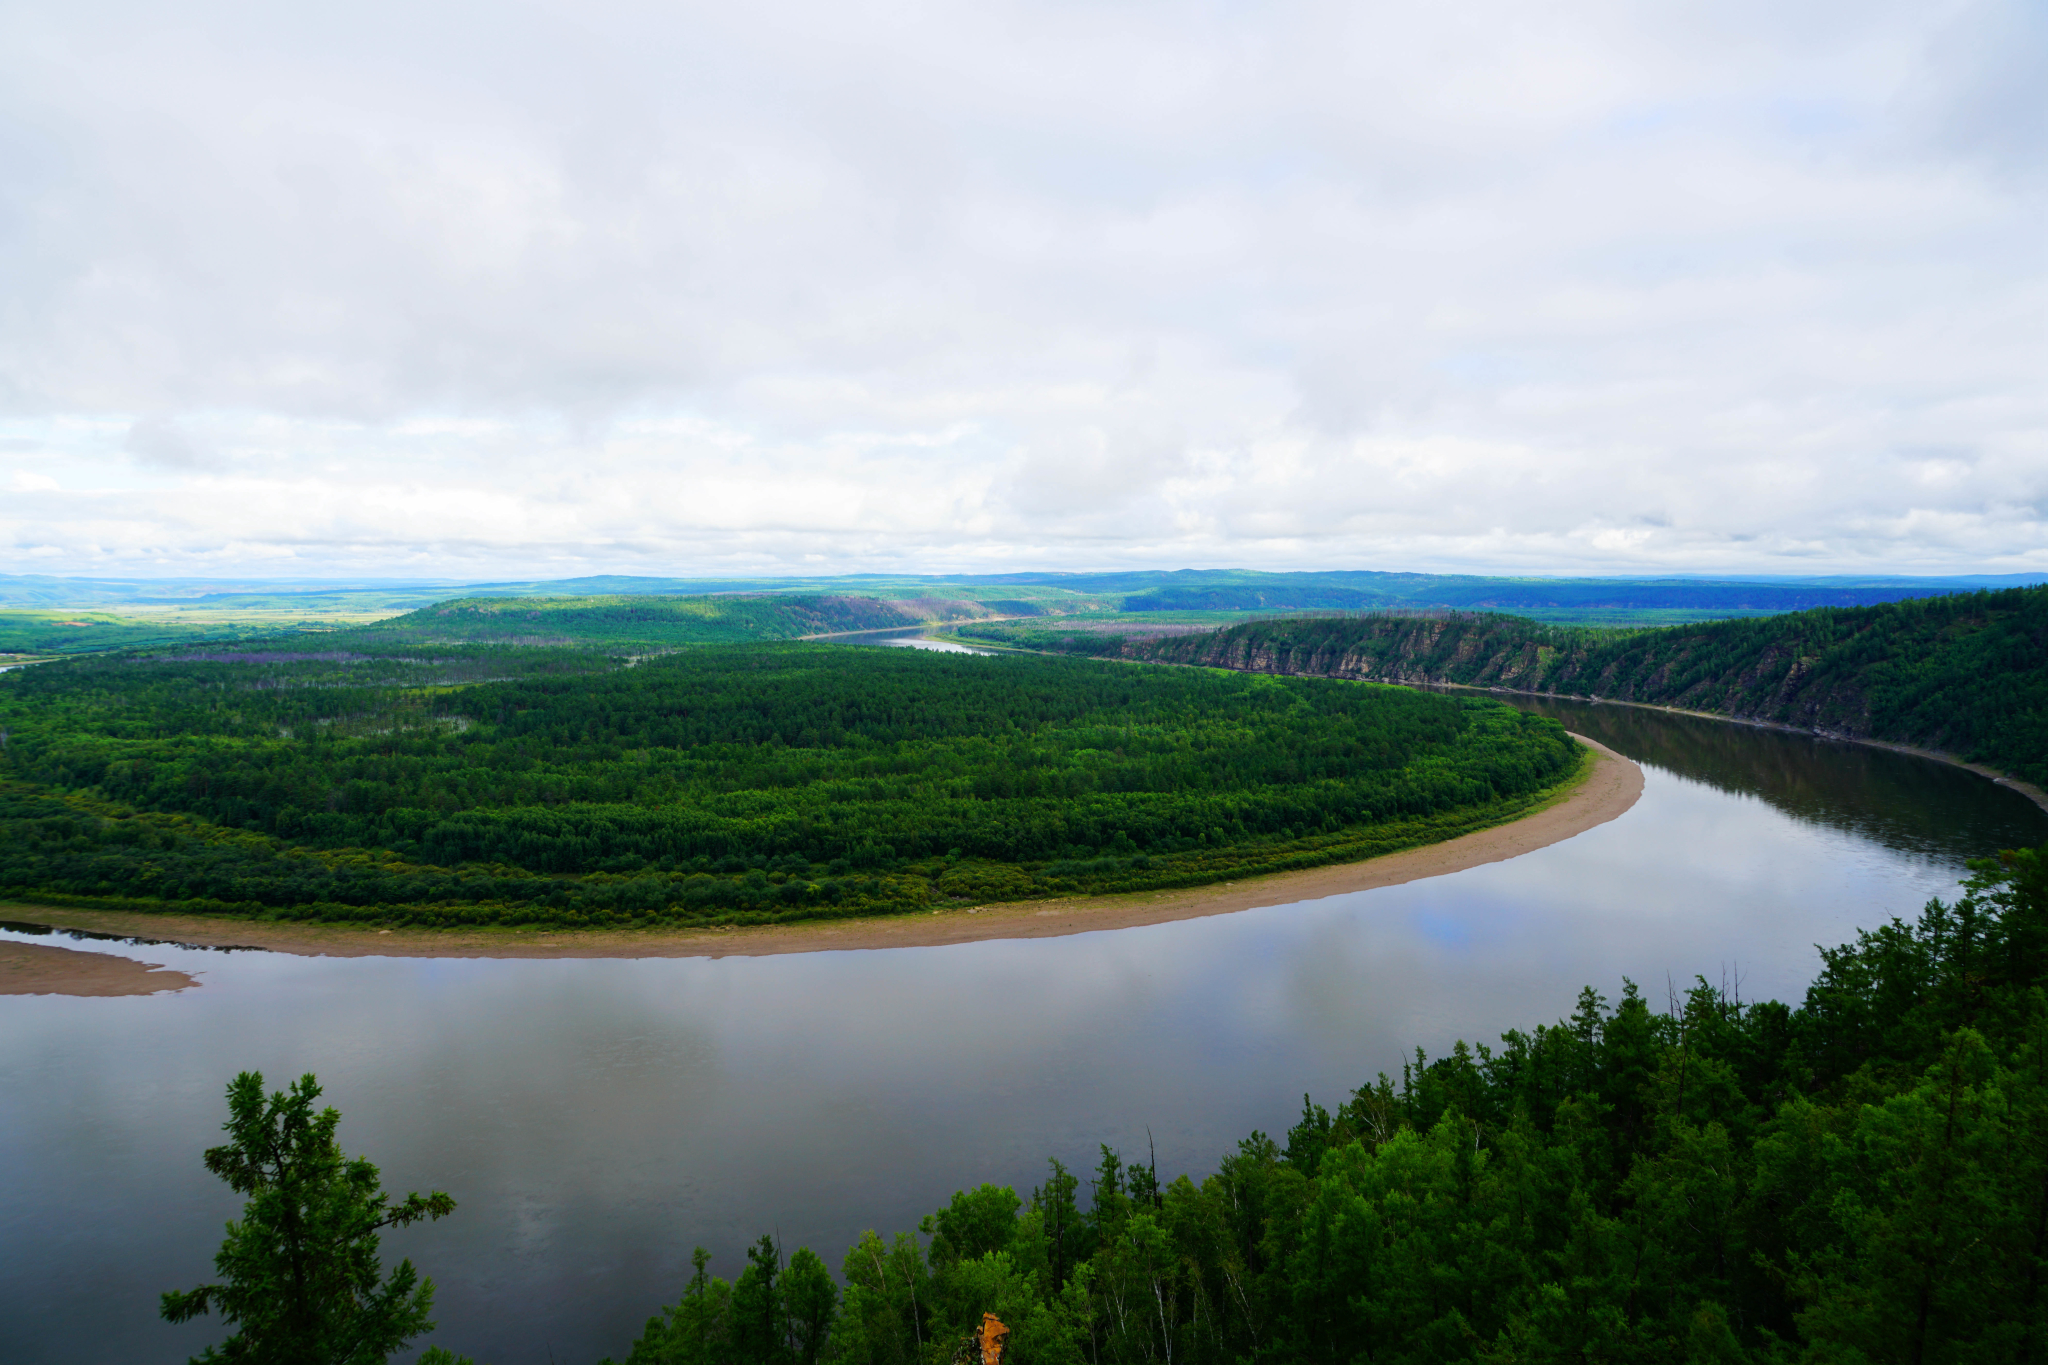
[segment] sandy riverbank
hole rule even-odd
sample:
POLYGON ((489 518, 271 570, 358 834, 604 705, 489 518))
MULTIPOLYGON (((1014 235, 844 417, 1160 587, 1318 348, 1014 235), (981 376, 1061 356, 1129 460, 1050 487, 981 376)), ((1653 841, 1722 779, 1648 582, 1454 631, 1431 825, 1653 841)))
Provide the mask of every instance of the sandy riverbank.
POLYGON ((62 994, 76 996, 126 996, 181 990, 199 984, 191 975, 111 953, 0 940, 0 995, 62 994))
POLYGON ((112 913, 17 905, 0 909, 0 916, 65 927, 211 946, 250 946, 303 955, 466 957, 712 957, 929 946, 993 939, 1050 937, 1176 921, 1396 885, 1509 859, 1570 838, 1624 814, 1641 796, 1644 779, 1638 764, 1580 735, 1593 757, 1581 779, 1546 805, 1518 820, 1447 841, 1370 860, 1181 890, 984 906, 917 915, 718 930, 380 930, 343 926, 284 924, 165 914, 112 913))

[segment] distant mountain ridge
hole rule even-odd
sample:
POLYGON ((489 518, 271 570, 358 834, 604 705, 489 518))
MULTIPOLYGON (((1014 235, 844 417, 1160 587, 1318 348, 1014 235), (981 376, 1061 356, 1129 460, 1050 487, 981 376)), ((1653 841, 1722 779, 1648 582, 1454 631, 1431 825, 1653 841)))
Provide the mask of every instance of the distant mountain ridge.
POLYGON ((0 608, 41 609, 196 606, 220 607, 410 609, 460 597, 695 596, 737 593, 883 597, 959 597, 977 601, 1056 602, 1062 598, 1122 599, 1089 604, 1135 610, 1433 607, 1505 610, 1581 606, 1792 611, 1818 605, 1862 605, 1909 597, 2048 583, 2048 574, 1936 576, 1705 577, 1678 575, 1608 578, 1453 575, 1363 570, 1269 572, 1228 568, 1084 573, 1024 572, 989 575, 860 575, 740 579, 603 575, 554 580, 328 579, 73 577, 0 574, 0 608))
POLYGON ((1403 581, 1354 587, 1338 581, 1238 585, 1202 584, 1160 586, 1124 598, 1124 611, 1364 609, 1379 607, 1433 608, 1511 612, 1590 609, 1785 612, 1827 606, 1846 607, 1954 593, 1991 584, 1945 580, 1870 582, 1712 580, 1518 580, 1436 577, 1417 582, 1399 576, 1403 581))

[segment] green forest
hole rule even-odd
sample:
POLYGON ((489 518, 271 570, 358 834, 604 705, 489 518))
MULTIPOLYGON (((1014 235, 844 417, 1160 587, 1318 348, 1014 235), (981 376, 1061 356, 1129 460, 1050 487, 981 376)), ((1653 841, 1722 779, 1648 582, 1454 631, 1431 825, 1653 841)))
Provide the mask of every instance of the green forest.
POLYGON ((316 652, 253 644, 68 660, 0 674, 0 897, 44 903, 427 925, 746 924, 931 909, 971 902, 1175 887, 1374 856, 1513 819, 1575 777, 1582 753, 1556 723, 1495 703, 1357 683, 1030 656, 989 658, 804 643, 696 647, 638 660, 590 648, 462 644, 370 653, 359 630, 316 652))
POLYGON ((98 612, 0 611, 0 655, 69 655, 214 640, 232 640, 277 633, 276 623, 259 626, 229 623, 195 624, 179 620, 124 617, 98 612))
MULTIPOLYGON (((268 638, 273 650, 359 651, 382 655, 406 647, 481 645, 581 648, 633 653, 726 643, 757 642, 879 630, 912 630, 935 623, 1044 615, 1045 609, 1036 601, 899 595, 889 601, 872 596, 763 592, 678 595, 640 593, 563 596, 492 594, 450 598, 369 623, 340 616, 353 605, 350 594, 240 595, 141 614, 121 615, 105 611, 0 610, 0 654, 68 655, 268 638), (296 621, 285 615, 296 602, 309 613, 296 621)), ((354 594, 366 611, 379 611, 393 594, 354 594)))
POLYGON ((1496 614, 1337 617, 1251 622, 1210 633, 1148 638, 1059 631, 1056 627, 986 624, 958 628, 967 637, 1028 648, 1293 675, 1454 684, 1665 705, 1947 751, 2048 786, 2048 586, 1905 600, 1865 607, 1826 607, 1778 616, 1633 631, 1548 625, 1496 614))
POLYGON ((899 604, 866 597, 731 594, 710 596, 480 597, 450 600, 374 624, 336 633, 324 646, 384 651, 399 645, 489 644, 655 650, 698 645, 778 640, 845 632, 913 628, 933 619, 958 619, 976 614, 971 604, 952 604, 954 611, 919 611, 920 604, 899 604))
POLYGON ((2048 1353, 2048 848, 1977 862, 1963 897, 1829 951, 1801 1006, 1749 1001, 1702 981, 1659 1011, 1630 983, 1613 1002, 1587 989, 1568 1019, 1381 1073, 1330 1109, 1305 1097, 1301 1119, 1281 1139, 1252 1132, 1206 1178, 1170 1178, 1105 1148, 1087 1179, 1054 1160, 1028 1197, 985 1183, 889 1239, 870 1231, 843 1255, 836 1285, 820 1256, 761 1239, 732 1283, 697 1271, 631 1346, 626 1365, 936 1365, 968 1359, 968 1337, 991 1312, 1009 1329, 1005 1365, 1316 1363, 1530 1365, 1540 1362, 1852 1362, 1856 1365, 2023 1365, 2048 1353))

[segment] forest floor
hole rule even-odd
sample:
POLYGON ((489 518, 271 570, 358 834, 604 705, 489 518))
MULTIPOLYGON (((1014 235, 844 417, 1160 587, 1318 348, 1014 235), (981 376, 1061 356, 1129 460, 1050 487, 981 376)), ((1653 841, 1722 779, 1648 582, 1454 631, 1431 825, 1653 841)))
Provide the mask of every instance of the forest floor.
MULTIPOLYGON (((1621 816, 1639 800, 1645 780, 1637 763, 1583 736, 1575 736, 1593 755, 1580 777, 1533 812, 1509 823, 1370 860, 1174 890, 986 905, 907 915, 740 928, 675 930, 387 929, 6 905, 0 916, 99 933, 208 946, 254 947, 306 956, 535 957, 719 957, 930 946, 995 939, 1038 938, 1142 926, 1315 899, 1429 878, 1510 859, 1565 840, 1621 816)), ((124 990, 63 988, 63 971, 47 964, 15 970, 10 952, 30 946, 0 941, 0 995, 33 993, 110 994, 177 988, 169 973, 150 973, 134 962, 134 979, 165 983, 124 990)), ((108 954, 33 946, 32 952, 74 956, 81 987, 102 981, 108 954)))

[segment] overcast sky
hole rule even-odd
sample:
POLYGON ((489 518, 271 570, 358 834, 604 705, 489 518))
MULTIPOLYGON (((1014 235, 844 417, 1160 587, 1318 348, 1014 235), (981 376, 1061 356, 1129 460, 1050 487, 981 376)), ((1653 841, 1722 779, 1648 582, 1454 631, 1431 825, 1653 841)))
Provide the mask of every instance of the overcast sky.
POLYGON ((2048 570, 2048 11, 2040 1, 1453 0, 1443 3, 861 3, 857 0, 701 4, 3 0, 0 25, 0 571, 327 574, 763 573, 1217 565, 1590 573, 2048 570))

